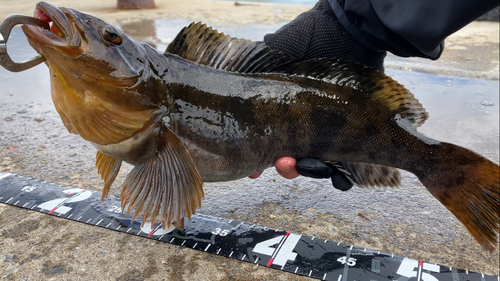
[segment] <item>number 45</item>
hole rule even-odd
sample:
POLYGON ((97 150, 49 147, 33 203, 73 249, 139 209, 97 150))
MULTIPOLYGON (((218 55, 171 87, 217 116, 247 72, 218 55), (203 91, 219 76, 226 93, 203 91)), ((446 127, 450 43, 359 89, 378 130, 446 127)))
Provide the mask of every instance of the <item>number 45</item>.
POLYGON ((354 258, 348 258, 348 260, 346 256, 344 256, 339 258, 338 257, 337 261, 343 264, 346 264, 346 262, 348 266, 352 266, 356 265, 356 259, 354 258))

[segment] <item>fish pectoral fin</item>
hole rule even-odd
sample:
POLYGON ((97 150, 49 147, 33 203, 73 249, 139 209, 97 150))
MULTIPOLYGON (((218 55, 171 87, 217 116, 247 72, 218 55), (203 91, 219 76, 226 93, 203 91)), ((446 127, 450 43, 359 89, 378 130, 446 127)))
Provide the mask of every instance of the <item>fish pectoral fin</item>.
POLYGON ((168 46, 165 53, 178 55, 190 61, 222 70, 243 73, 256 73, 271 72, 278 68, 291 62, 287 56, 280 52, 273 50, 263 43, 255 42, 249 40, 230 37, 198 22, 199 23, 192 23, 188 26, 183 28, 172 42, 168 46))
POLYGON ((119 172, 122 162, 122 161, 115 158, 99 151, 98 150, 96 157, 96 165, 99 174, 104 181, 104 185, 102 193, 101 200, 102 202, 106 198, 109 192, 111 186, 119 172))
POLYGON ((358 162, 328 162, 345 175, 352 182, 362 188, 381 187, 385 186, 390 187, 399 187, 401 183, 401 176, 399 170, 395 168, 381 165, 358 162))
POLYGON ((190 218, 200 206, 204 193, 202 188, 203 182, 188 151, 178 137, 163 124, 157 142, 157 148, 154 153, 143 158, 132 170, 128 175, 123 185, 121 196, 121 206, 123 211, 127 207, 127 216, 135 209, 133 220, 139 215, 143 215, 143 224, 149 220, 153 225, 158 220, 163 223, 163 228, 169 227, 174 221, 181 222, 186 217, 190 218))

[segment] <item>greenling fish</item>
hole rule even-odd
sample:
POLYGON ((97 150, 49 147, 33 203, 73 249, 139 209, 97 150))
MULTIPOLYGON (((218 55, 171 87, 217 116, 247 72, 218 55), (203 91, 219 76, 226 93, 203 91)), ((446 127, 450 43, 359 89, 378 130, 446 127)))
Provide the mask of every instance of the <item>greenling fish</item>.
POLYGON ((323 59, 292 64, 281 54, 271 50, 263 44, 229 37, 200 24, 193 24, 183 29, 163 54, 148 45, 134 40, 100 19, 66 8, 60 9, 41 1, 36 8, 35 17, 53 23, 50 30, 28 25, 22 27, 30 43, 45 59, 50 71, 53 103, 69 133, 77 134, 98 148, 96 165, 104 183, 103 198, 107 195, 123 161, 135 166, 125 179, 121 195, 122 209, 143 216, 145 221, 162 222, 165 227, 191 216, 201 204, 203 182, 237 180, 269 167, 281 156, 310 157, 334 163, 358 186, 397 186, 401 182, 397 168, 414 173, 427 189, 458 218, 485 249, 494 250, 498 240, 500 200, 500 170, 498 165, 467 149, 426 137, 415 130, 427 120, 427 113, 417 99, 400 84, 379 72, 353 63, 323 59))

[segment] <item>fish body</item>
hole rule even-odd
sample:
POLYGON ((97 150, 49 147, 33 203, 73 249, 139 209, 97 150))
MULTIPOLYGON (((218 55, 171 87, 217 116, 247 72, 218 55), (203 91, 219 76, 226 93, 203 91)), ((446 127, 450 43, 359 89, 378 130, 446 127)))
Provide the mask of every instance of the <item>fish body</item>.
POLYGON ((428 190, 450 210, 485 248, 492 250, 498 241, 500 197, 499 166, 470 150, 428 138, 415 129, 426 121, 427 114, 420 103, 400 84, 379 72, 353 63, 322 59, 293 64, 283 55, 262 44, 226 36, 200 24, 193 24, 182 30, 163 55, 144 43, 133 40, 114 27, 97 18, 66 8, 57 8, 41 1, 37 6, 35 17, 54 22, 50 31, 34 26, 22 27, 31 45, 46 58, 51 74, 52 97, 56 108, 69 132, 79 135, 98 149, 96 165, 104 183, 103 197, 107 195, 123 161, 135 166, 124 182, 122 192, 122 207, 153 222, 160 220, 167 226, 194 213, 201 203, 203 181, 226 181, 242 178, 271 166, 277 158, 284 156, 299 158, 310 157, 341 165, 345 173, 360 186, 383 185, 396 186, 400 183, 397 168, 414 173, 428 190))

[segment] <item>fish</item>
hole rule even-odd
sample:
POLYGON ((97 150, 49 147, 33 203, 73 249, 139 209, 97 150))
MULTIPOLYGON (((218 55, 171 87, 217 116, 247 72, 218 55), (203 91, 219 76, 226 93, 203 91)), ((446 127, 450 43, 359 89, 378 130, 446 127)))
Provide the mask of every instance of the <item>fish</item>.
POLYGON ((190 218, 202 204, 204 182, 230 181, 246 177, 272 166, 276 158, 290 156, 300 159, 308 157, 331 163, 360 187, 400 186, 399 168, 413 173, 434 197, 438 199, 468 230, 484 249, 494 250, 498 242, 500 199, 500 168, 497 164, 465 148, 430 138, 416 131, 429 117, 421 103, 401 84, 382 73, 356 63, 332 59, 315 59, 294 64, 283 54, 261 43, 231 37, 200 23, 194 23, 182 29, 163 54, 143 42, 136 41, 117 28, 96 17, 68 8, 59 8, 41 1, 35 8, 35 17, 51 23, 50 30, 28 24, 22 27, 31 46, 44 57, 50 72, 52 101, 67 130, 89 142, 98 150, 96 157, 97 170, 104 182, 102 198, 107 196, 123 162, 134 166, 123 182, 120 206, 135 218, 142 215, 143 221, 182 226, 185 217, 190 218))

